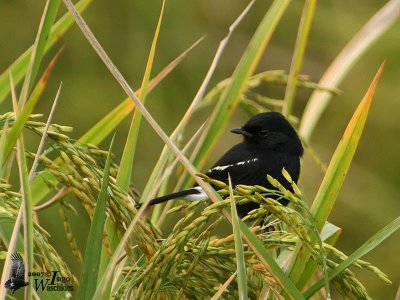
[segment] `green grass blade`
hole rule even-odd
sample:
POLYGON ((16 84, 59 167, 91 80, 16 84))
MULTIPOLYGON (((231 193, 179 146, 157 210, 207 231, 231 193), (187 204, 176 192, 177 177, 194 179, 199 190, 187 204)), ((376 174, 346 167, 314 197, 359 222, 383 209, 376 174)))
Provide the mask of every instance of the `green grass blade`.
MULTIPOLYGON (((336 200, 341 188, 355 152, 365 124, 373 97, 375 91, 384 66, 382 63, 364 97, 357 108, 350 121, 334 153, 318 192, 312 204, 311 211, 315 219, 318 230, 321 230, 327 219, 336 200)), ((294 258, 298 258, 292 262, 292 266, 290 274, 291 278, 294 282, 298 283, 302 276, 306 264, 309 258, 309 252, 305 247, 300 250, 300 246, 296 247, 294 258)))
POLYGON ((233 193, 232 186, 231 178, 229 176, 229 189, 231 201, 231 211, 232 223, 235 245, 235 251, 237 267, 238 288, 239 300, 248 299, 248 294, 246 264, 245 265, 243 244, 240 230, 239 219, 237 213, 236 205, 233 193))
MULTIPOLYGON (((117 183, 120 188, 124 191, 128 191, 131 181, 131 177, 135 153, 139 130, 140 125, 142 117, 140 110, 135 110, 134 114, 123 153, 117 178, 117 183)), ((141 102, 144 104, 146 100, 148 92, 148 85, 153 64, 154 60, 155 52, 160 30, 164 13, 165 1, 163 1, 161 10, 157 26, 155 32, 150 51, 142 83, 140 97, 141 102)))
POLYGON ((80 287, 78 291, 77 299, 92 299, 93 296, 97 287, 97 281, 100 262, 101 251, 102 249, 103 231, 106 218, 106 213, 107 191, 109 183, 109 171, 111 162, 112 150, 114 140, 113 136, 110 146, 109 151, 104 169, 104 174, 100 192, 98 196, 97 203, 95 209, 88 236, 87 244, 85 252, 85 256, 80 281, 80 287))
POLYGON ((329 165, 325 176, 322 182, 319 190, 311 207, 311 211, 315 217, 319 229, 321 230, 327 219, 341 188, 355 152, 360 138, 362 134, 375 91, 385 64, 383 63, 377 72, 367 92, 353 115, 333 156, 329 165))
MULTIPOLYGON (((27 50, 12 64, 0 75, 0 104, 2 103, 10 92, 10 87, 9 74, 11 73, 16 85, 21 81, 27 72, 29 63, 33 48, 33 45, 27 50)), ((48 37, 44 52, 46 54, 50 48, 67 32, 74 22, 72 16, 67 12, 53 27, 48 37)), ((76 9, 82 13, 93 0, 82 0, 76 4, 76 9)))
POLYGON ((301 19, 297 36, 296 43, 294 51, 287 83, 284 101, 283 114, 288 118, 291 113, 294 101, 295 94, 298 77, 302 64, 304 56, 306 46, 315 10, 316 4, 316 0, 307 0, 305 2, 301 19))
POLYGON ((272 35, 277 25, 288 5, 290 1, 286 0, 278 0, 273 2, 270 8, 264 17, 250 42, 237 67, 228 86, 223 92, 219 101, 214 109, 207 127, 199 142, 199 148, 195 150, 194 165, 200 168, 206 163, 207 155, 215 144, 217 137, 223 132, 226 124, 239 104, 240 97, 247 84, 249 76, 253 73, 272 35))
POLYGON ((79 140, 80 142, 93 144, 98 145, 124 120, 135 107, 133 102, 128 98, 127 98, 105 116, 97 123, 82 136, 79 140))
MULTIPOLYGON (((398 217, 382 229, 372 237, 359 248, 354 252, 345 260, 340 263, 329 275, 329 280, 333 279, 339 274, 356 261, 371 251, 382 242, 385 240, 397 230, 400 228, 400 217, 398 217)), ((304 293, 304 296, 308 299, 323 286, 323 282, 319 280, 304 293)))
POLYGON ((286 274, 284 273, 280 267, 273 258, 264 247, 260 241, 255 235, 247 226, 243 221, 239 220, 241 233, 243 234, 247 242, 261 261, 266 268, 271 274, 282 288, 287 294, 290 299, 294 299, 299 300, 304 298, 300 291, 296 287, 286 274))
POLYGON ((34 45, 30 61, 23 85, 22 90, 20 97, 19 104, 19 108, 23 107, 32 85, 35 80, 39 67, 43 57, 48 35, 55 20, 58 9, 61 1, 59 0, 47 0, 40 23, 34 45))
MULTIPOLYGON (((5 145, 7 138, 6 138, 8 133, 9 127, 9 122, 7 119, 2 129, 0 137, 0 178, 6 178, 7 167, 7 163, 4 163, 3 165, 3 160, 5 148, 5 145)), ((5 208, 5 202, 4 202, 2 197, 0 197, 0 206, 4 208, 5 208)), ((1 232, 1 228, 0 230, 1 232)))
POLYGON ((7 160, 13 149, 24 127, 26 122, 40 98, 44 90, 47 85, 48 79, 52 71, 59 56, 60 51, 52 60, 30 96, 26 104, 18 115, 18 116, 10 130, 5 143, 3 152, 3 156, 1 159, 1 166, 7 160))
MULTIPOLYGON (((17 157, 18 171, 20 183, 20 189, 22 201, 20 208, 22 211, 24 230, 24 252, 26 260, 26 273, 33 269, 33 263, 34 259, 33 250, 33 222, 32 205, 28 171, 25 153, 25 147, 22 133, 18 135, 17 148, 17 157)), ((25 299, 32 299, 32 293, 33 289, 32 285, 33 281, 33 277, 27 277, 30 285, 25 291, 25 299)), ((12 88, 12 96, 14 112, 18 119, 19 116, 18 106, 14 86, 12 88)), ((14 234, 15 234, 20 231, 16 227, 14 234)), ((13 240, 17 241, 16 238, 13 234, 13 240)), ((16 226, 19 226, 18 222, 16 222, 16 226)))
MULTIPOLYGON (((386 3, 362 28, 342 50, 327 69, 319 81, 320 86, 332 88, 337 88, 347 74, 351 71, 353 66, 370 47, 400 18, 400 12, 399 5, 397 0, 391 0, 386 3)), ((329 103, 332 94, 326 91, 320 90, 315 90, 311 96, 304 111, 299 130, 300 135, 308 142, 322 114, 329 103)))
POLYGON ((59 87, 57 92, 51 109, 44 129, 43 132, 35 157, 30 170, 29 179, 30 184, 31 184, 35 176, 36 169, 38 165, 40 157, 44 149, 47 136, 48 130, 51 124, 58 102, 62 86, 62 83, 60 83, 59 87))

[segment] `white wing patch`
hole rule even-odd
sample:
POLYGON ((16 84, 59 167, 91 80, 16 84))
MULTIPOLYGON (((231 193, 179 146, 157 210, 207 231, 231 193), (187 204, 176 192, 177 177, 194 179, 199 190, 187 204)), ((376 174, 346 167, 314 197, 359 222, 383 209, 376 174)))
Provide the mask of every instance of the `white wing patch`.
POLYGON ((206 193, 205 193, 201 187, 198 186, 193 188, 200 192, 196 194, 191 194, 184 197, 182 198, 185 199, 185 200, 190 202, 195 201, 202 201, 208 199, 208 197, 206 193))
POLYGON ((254 158, 252 159, 251 159, 235 163, 236 164, 231 164, 223 166, 217 166, 209 170, 211 171, 208 172, 218 171, 222 171, 226 169, 231 167, 236 166, 244 165, 256 162, 258 161, 258 158, 254 158))

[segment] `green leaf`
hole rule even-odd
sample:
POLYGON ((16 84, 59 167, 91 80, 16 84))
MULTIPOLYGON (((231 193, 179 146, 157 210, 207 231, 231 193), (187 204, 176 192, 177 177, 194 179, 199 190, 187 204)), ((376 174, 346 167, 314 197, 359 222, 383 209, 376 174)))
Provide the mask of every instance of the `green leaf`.
POLYGON ((7 160, 13 149, 24 127, 26 122, 40 98, 44 90, 47 85, 48 79, 54 67, 59 56, 60 52, 59 51, 52 60, 45 71, 43 75, 34 89, 31 94, 27 102, 19 114, 13 125, 10 130, 7 136, 3 151, 3 157, 1 158, 1 167, 4 163, 7 160))
POLYGON ((237 267, 238 286, 239 300, 248 299, 247 274, 246 270, 246 266, 244 258, 244 252, 242 239, 240 229, 239 219, 237 213, 236 205, 234 197, 232 187, 232 183, 229 175, 229 188, 231 203, 231 211, 232 223, 235 245, 235 251, 237 267))
MULTIPOLYGON (((354 252, 345 260, 340 263, 329 275, 329 280, 333 279, 352 264, 365 255, 371 251, 382 242, 385 240, 397 230, 400 228, 400 217, 398 217, 378 232, 359 248, 354 252)), ((304 296, 308 299, 323 286, 324 283, 320 280, 319 280, 304 293, 304 296)))
POLYGON ((384 62, 377 72, 367 92, 352 117, 345 131, 341 140, 334 153, 318 192, 312 205, 311 210, 316 220, 318 228, 321 229, 325 223, 336 200, 347 173, 361 137, 368 114, 371 103, 384 66, 384 62))
POLYGON ((283 114, 288 118, 291 113, 294 101, 297 82, 304 56, 306 46, 315 10, 317 0, 306 0, 304 6, 303 11, 299 27, 297 36, 296 43, 293 55, 285 94, 283 110, 283 114))
MULTIPOLYGON (((23 213, 24 235, 24 250, 26 258, 26 266, 27 270, 33 270, 34 261, 33 248, 34 248, 33 241, 34 237, 33 230, 33 213, 30 187, 29 178, 29 174, 26 161, 24 140, 22 134, 18 135, 17 156, 19 178, 20 182, 20 186, 22 202, 21 207, 23 213)), ((32 298, 33 282, 33 277, 29 277, 28 280, 30 284, 29 288, 25 291, 25 296, 28 300, 32 298)), ((18 118, 19 117, 15 94, 13 92, 13 102, 15 111, 14 111, 18 118)), ((18 230, 12 233, 16 235, 17 237, 19 233, 18 230)))
POLYGON ((111 162, 112 150, 114 140, 113 136, 110 146, 109 151, 104 169, 104 173, 100 192, 98 196, 97 202, 89 231, 82 272, 80 280, 80 287, 78 291, 77 299, 92 299, 97 286, 97 282, 100 260, 102 245, 104 224, 106 217, 106 213, 107 191, 109 183, 109 171, 111 162))
POLYGON ((30 62, 28 68, 25 78, 20 97, 19 104, 20 109, 24 104, 28 95, 33 82, 34 82, 44 54, 45 54, 45 48, 47 41, 48 35, 55 20, 58 9, 61 1, 59 0, 47 0, 44 11, 41 19, 33 49, 30 62))
MULTIPOLYGON (((128 191, 131 181, 131 177, 136 147, 141 120, 142 118, 140 110, 135 110, 128 135, 128 137, 124 149, 117 178, 117 183, 120 188, 124 191, 128 191)), ((144 104, 147 97, 148 91, 148 86, 153 63, 155 54, 156 47, 158 39, 163 16, 164 12, 165 2, 164 0, 163 2, 158 22, 152 43, 146 67, 142 83, 140 97, 141 102, 144 104)))
MULTIPOLYGON (((6 143, 9 126, 9 122, 7 119, 1 131, 0 140, 0 178, 6 178, 5 173, 6 175, 7 169, 7 164, 4 164, 3 166, 3 160, 5 148, 5 143, 6 143)), ((2 208, 6 208, 5 203, 2 197, 0 197, 0 205, 2 208)), ((1 228, 0 231, 1 233, 1 228)))
MULTIPOLYGON (((375 91, 384 66, 384 62, 377 72, 367 92, 354 113, 334 153, 318 192, 312 204, 311 211, 315 219, 318 230, 321 230, 327 219, 340 191, 355 152, 363 130, 372 100, 375 91)), ((295 250, 294 258, 298 258, 292 261, 292 266, 290 274, 291 278, 294 282, 299 283, 300 278, 304 282, 305 277, 301 277, 306 264, 310 256, 309 250, 302 248, 298 245, 295 250)))

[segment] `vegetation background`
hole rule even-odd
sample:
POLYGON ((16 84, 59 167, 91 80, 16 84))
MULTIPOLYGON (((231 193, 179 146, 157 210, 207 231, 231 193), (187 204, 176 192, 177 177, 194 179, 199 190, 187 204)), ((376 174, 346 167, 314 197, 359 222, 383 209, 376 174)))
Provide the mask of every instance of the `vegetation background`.
MULTIPOLYGON (((344 230, 337 246, 346 253, 351 253, 377 231, 400 214, 399 188, 400 172, 400 124, 399 119, 400 101, 400 21, 396 22, 362 57, 340 86, 341 94, 333 98, 311 140, 311 144, 317 154, 324 162, 328 162, 350 118, 381 62, 387 60, 360 144, 330 221, 344 230)), ((218 0, 187 1, 169 0, 167 4, 154 64, 154 74, 160 70, 201 36, 205 35, 203 42, 148 96, 147 107, 167 133, 171 132, 193 98, 207 70, 219 42, 225 35, 229 26, 246 5, 248 1, 230 0, 218 0)), ((125 98, 124 92, 111 76, 75 25, 60 42, 65 47, 43 99, 53 99, 61 80, 63 85, 60 102, 54 119, 55 123, 74 127, 73 137, 79 137, 108 112, 125 98)), ((160 10, 161 1, 134 0, 136 1, 94 1, 84 14, 89 25, 110 56, 134 88, 139 88, 160 10)), ((303 66, 302 73, 317 81, 336 55, 373 14, 387 2, 372 0, 367 1, 355 0, 341 1, 325 0, 318 3, 303 66)), ((0 0, 0 70, 3 70, 33 43, 45 1, 12 1, 0 0)), ((303 1, 293 1, 283 17, 259 66, 258 71, 279 69, 288 71, 290 64, 303 4, 303 1)), ((400 280, 399 268, 400 234, 398 232, 365 258, 388 274, 394 284, 389 288, 366 271, 358 275, 374 299, 394 299, 400 280)), ((257 1, 232 38, 213 79, 210 87, 231 75, 260 20, 270 5, 270 1, 257 1)), ((143 122, 139 138, 139 146, 133 181, 139 192, 143 187, 164 145, 157 135, 143 122)), ((308 198, 312 199, 324 175, 307 153, 303 159, 300 186, 308 198)), ((62 227, 50 209, 46 221, 60 254, 70 254, 62 227)), ((121 155, 129 124, 127 119, 118 130, 114 149, 117 156, 121 155)), ((77 237, 79 246, 84 250, 89 222, 79 218, 72 225, 83 233, 77 237)), ((299 90, 296 97, 295 114, 300 117, 311 91, 299 90)), ((209 114, 207 109, 198 113, 191 127, 196 130, 209 114)), ((244 111, 239 112, 228 128, 241 125, 248 117, 244 111)), ((52 101, 41 101, 34 112, 48 114, 52 101)), ((219 145, 235 144, 238 138, 226 133, 219 145)), ((283 98, 283 87, 265 91, 283 98)), ((0 113, 12 110, 10 100, 0 106, 0 113)), ((216 147, 213 161, 224 151, 224 147, 216 147)), ((62 7, 60 15, 66 11, 62 7)))

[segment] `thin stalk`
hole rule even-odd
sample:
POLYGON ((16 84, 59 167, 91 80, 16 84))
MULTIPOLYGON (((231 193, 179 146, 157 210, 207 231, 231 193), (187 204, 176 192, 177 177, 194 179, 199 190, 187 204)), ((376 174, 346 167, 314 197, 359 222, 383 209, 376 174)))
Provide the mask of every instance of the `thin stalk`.
POLYGON ((31 170, 29 176, 29 181, 31 184, 34 178, 35 174, 35 173, 39 160, 41 154, 44 148, 48 130, 50 125, 57 106, 60 93, 62 87, 62 83, 61 82, 54 101, 45 127, 40 142, 31 170))
MULTIPOLYGON (((29 279, 28 280, 31 286, 25 289, 25 299, 27 300, 32 298, 32 285, 33 281, 32 277, 28 277, 26 276, 28 272, 33 270, 33 227, 32 208, 30 188, 29 181, 28 177, 29 177, 26 160, 25 154, 25 150, 23 138, 23 134, 21 133, 17 142, 17 158, 21 192, 22 202, 20 209, 22 213, 24 221, 24 250, 27 269, 26 267, 24 276, 29 279)), ((13 106, 16 119, 19 112, 16 95, 14 87, 12 87, 12 94, 13 106)), ((14 226, 15 232, 19 232, 19 226, 14 226)), ((12 78, 10 82, 12 85, 12 78)))
POLYGON ((283 114, 288 118, 290 116, 293 106, 298 77, 302 64, 306 47, 311 26, 315 10, 316 4, 316 0, 306 0, 305 2, 301 19, 297 36, 296 43, 293 55, 285 94, 283 110, 283 114))

